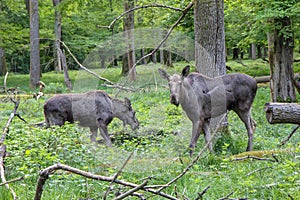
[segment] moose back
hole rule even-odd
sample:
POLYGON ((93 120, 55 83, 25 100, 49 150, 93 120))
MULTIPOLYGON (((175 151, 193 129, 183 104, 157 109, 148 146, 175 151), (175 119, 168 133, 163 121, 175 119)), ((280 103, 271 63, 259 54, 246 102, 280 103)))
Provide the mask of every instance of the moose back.
POLYGON ((91 140, 96 142, 97 130, 99 129, 101 135, 106 142, 108 146, 112 145, 107 129, 108 124, 116 117, 123 121, 124 127, 126 124, 130 125, 133 130, 139 127, 139 123, 132 108, 130 100, 126 98, 122 101, 118 99, 113 99, 104 92, 99 90, 84 93, 80 94, 64 94, 56 95, 46 101, 44 105, 44 112, 45 120, 47 127, 54 125, 63 125, 67 121, 71 123, 78 121, 81 126, 85 127, 89 127, 91 132, 91 140))

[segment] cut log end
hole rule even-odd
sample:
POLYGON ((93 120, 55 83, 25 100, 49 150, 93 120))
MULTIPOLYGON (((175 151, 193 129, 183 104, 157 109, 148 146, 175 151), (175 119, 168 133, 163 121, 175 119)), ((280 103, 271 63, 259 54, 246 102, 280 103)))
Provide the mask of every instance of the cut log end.
POLYGON ((295 103, 274 103, 268 102, 270 103, 266 103, 264 109, 266 113, 266 116, 267 120, 270 124, 283 123, 300 124, 300 105, 295 103))

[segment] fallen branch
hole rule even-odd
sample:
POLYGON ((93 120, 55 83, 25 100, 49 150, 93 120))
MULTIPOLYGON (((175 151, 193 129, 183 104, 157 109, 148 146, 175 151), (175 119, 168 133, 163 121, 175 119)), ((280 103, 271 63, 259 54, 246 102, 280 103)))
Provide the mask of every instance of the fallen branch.
POLYGON ((124 168, 127 164, 131 158, 134 152, 133 150, 131 153, 123 164, 122 166, 115 175, 109 186, 104 195, 103 199, 106 200, 107 195, 108 195, 111 190, 112 185, 121 173, 122 172, 124 168))
POLYGON ((300 125, 297 125, 293 130, 288 136, 286 139, 282 141, 280 145, 282 146, 286 144, 293 135, 297 130, 300 126, 300 125))
MULTIPOLYGON (((52 174, 56 171, 58 170, 62 170, 66 171, 82 176, 92 179, 100 181, 110 182, 114 180, 114 176, 112 177, 97 175, 72 167, 62 164, 59 163, 51 166, 45 169, 40 172, 34 200, 40 200, 42 196, 43 191, 43 187, 50 174, 52 174)), ((167 199, 176 200, 176 198, 167 194, 161 192, 156 190, 150 189, 144 187, 140 189, 142 190, 153 194, 158 195, 167 199)), ((120 180, 116 179, 114 182, 121 185, 129 187, 134 188, 138 187, 139 185, 133 183, 120 180)))
POLYGON ((14 179, 1 183, 0 182, 0 186, 1 186, 11 183, 23 180, 25 178, 23 177, 19 177, 14 179))
POLYGON ((14 109, 9 118, 4 128, 0 141, 0 174, 2 182, 2 183, 6 183, 5 186, 10 191, 12 195, 14 200, 18 199, 17 198, 17 196, 13 189, 11 188, 10 187, 6 180, 5 175, 4 165, 4 161, 6 154, 6 146, 3 144, 5 140, 6 136, 9 131, 9 127, 13 119, 17 112, 17 110, 19 106, 19 101, 17 101, 11 98, 11 100, 15 105, 14 109))
POLYGON ((130 195, 131 195, 137 191, 141 189, 145 186, 146 186, 148 182, 147 180, 145 181, 141 184, 134 188, 130 190, 125 193, 122 194, 115 198, 115 200, 120 200, 125 198, 130 195))
POLYGON ((211 186, 207 186, 202 192, 198 193, 198 195, 196 199, 194 200, 199 200, 203 198, 203 196, 207 191, 210 187, 211 186))
POLYGON ((251 159, 264 161, 277 162, 277 161, 275 158, 274 160, 269 158, 262 158, 254 156, 251 156, 249 155, 247 156, 235 158, 231 161, 242 161, 247 159, 251 159))

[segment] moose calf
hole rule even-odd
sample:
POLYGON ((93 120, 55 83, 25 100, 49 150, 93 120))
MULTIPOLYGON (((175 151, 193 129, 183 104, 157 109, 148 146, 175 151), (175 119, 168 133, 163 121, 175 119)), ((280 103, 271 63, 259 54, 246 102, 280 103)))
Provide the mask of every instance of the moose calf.
POLYGON ((56 95, 51 98, 45 102, 44 107, 44 114, 47 127, 54 125, 63 125, 67 121, 74 124, 74 121, 78 121, 81 126, 85 127, 89 127, 91 132, 91 140, 96 142, 97 131, 99 127, 100 133, 103 138, 106 142, 108 146, 112 145, 110 138, 107 131, 107 127, 114 117, 116 117, 123 121, 124 127, 127 124, 129 124, 133 130, 139 127, 139 123, 132 108, 131 103, 129 99, 125 98, 125 102, 117 99, 113 99, 104 92, 99 90, 98 90, 80 94, 64 94, 56 95))

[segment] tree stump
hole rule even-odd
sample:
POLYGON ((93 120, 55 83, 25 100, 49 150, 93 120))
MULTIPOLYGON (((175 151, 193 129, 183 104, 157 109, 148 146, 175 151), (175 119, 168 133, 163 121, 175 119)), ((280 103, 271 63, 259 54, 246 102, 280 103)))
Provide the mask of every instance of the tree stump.
POLYGON ((279 123, 283 123, 300 124, 300 105, 296 103, 266 103, 264 109, 266 113, 266 117, 269 123, 272 124, 279 123))

